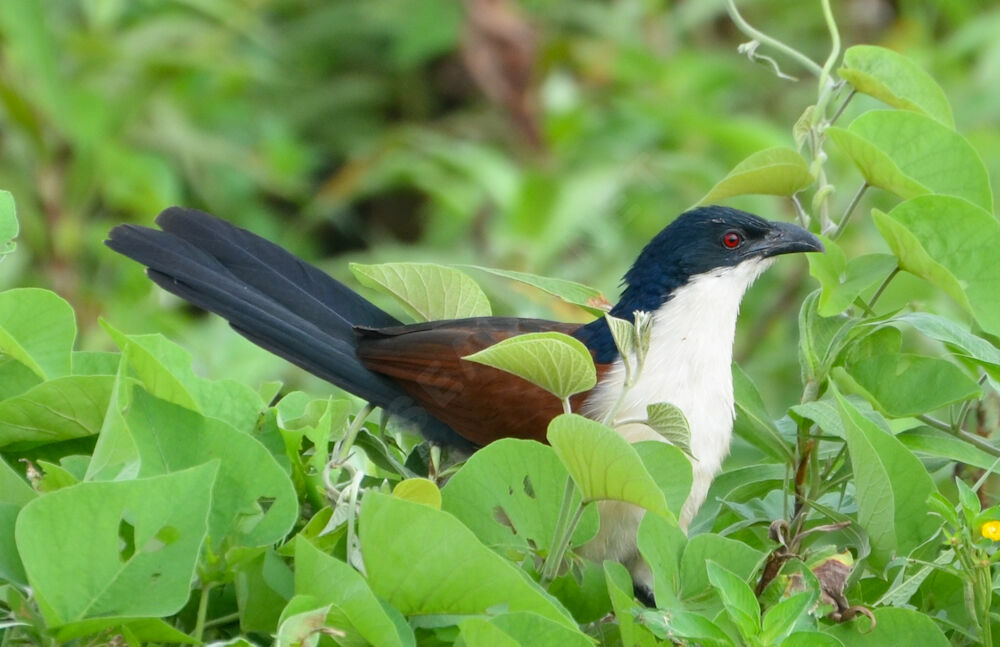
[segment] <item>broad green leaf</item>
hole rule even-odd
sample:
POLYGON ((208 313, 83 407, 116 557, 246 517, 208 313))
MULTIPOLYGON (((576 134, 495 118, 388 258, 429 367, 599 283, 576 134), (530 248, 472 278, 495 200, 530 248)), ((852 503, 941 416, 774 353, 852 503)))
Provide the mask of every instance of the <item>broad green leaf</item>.
POLYGON ((805 159, 797 152, 789 148, 776 147, 754 153, 739 163, 696 204, 705 204, 714 203, 736 195, 759 194, 790 196, 813 183, 814 178, 805 159))
POLYGON ((21 559, 16 546, 15 537, 15 523, 22 506, 11 503, 0 502, 0 582, 12 582, 23 588, 27 586, 28 582, 21 559))
POLYGON ((596 369, 591 355, 582 342, 565 334, 554 332, 521 334, 507 339, 468 356, 463 359, 493 367, 516 375, 538 386, 559 398, 563 398, 592 389, 596 383, 596 369))
POLYGON ((535 613, 527 612, 514 612, 502 614, 491 618, 471 618, 460 623, 461 634, 469 647, 498 647, 509 644, 515 647, 590 647, 594 642, 580 631, 571 630, 562 625, 535 613))
POLYGON ((677 447, 660 441, 638 441, 632 445, 663 494, 668 508, 675 517, 679 518, 684 504, 690 493, 692 482, 692 460, 677 447))
POLYGON ((12 468, 6 461, 2 455, 0 455, 0 503, 4 503, 13 504, 20 507, 34 499, 37 495, 25 479, 12 468))
POLYGON ((51 291, 35 288, 18 288, 0 292, 0 355, 7 355, 26 366, 44 380, 67 375, 71 372, 71 355, 76 333, 75 317, 71 306, 63 299, 51 291))
POLYGON ((665 611, 657 609, 645 609, 638 611, 638 618, 659 638, 674 642, 679 640, 685 643, 695 644, 704 647, 734 647, 735 644, 726 632, 711 620, 703 615, 678 609, 671 608, 665 611))
POLYGON ((955 436, 943 431, 926 427, 921 427, 903 432, 895 437, 912 452, 945 459, 987 470, 995 467, 996 457, 974 446, 955 436))
POLYGON ((644 465, 638 453, 621 435, 604 425, 576 414, 562 414, 551 421, 548 428, 547 438, 553 449, 570 474, 583 496, 584 501, 615 500, 634 504, 669 519, 676 519, 668 507, 663 493, 644 465))
POLYGON ((979 395, 981 390, 977 383, 954 364, 943 359, 900 353, 870 356, 850 364, 846 369, 853 387, 868 398, 877 409, 889 416, 897 418, 923 414, 979 395))
MULTIPOLYGON (((592 561, 585 560, 552 581, 547 590, 558 599, 572 614, 579 624, 585 624, 597 621, 607 616, 612 610, 611 602, 605 579, 603 565, 592 561)), ((645 518, 662 519, 654 515, 649 515, 645 518)), ((589 506, 587 510, 597 507, 589 506)))
MULTIPOLYGON (((442 508, 455 516, 474 532, 483 543, 505 554, 526 554, 534 549, 546 555, 552 544, 555 526, 569 475, 551 448, 532 441, 508 438, 496 441, 475 452, 442 489, 442 508)), ((598 522, 596 508, 588 507, 574 535, 573 545, 579 545, 597 533, 598 522)), ((573 505, 579 505, 580 498, 577 492, 573 505)))
POLYGON ((656 403, 647 406, 647 417, 646 424, 662 436, 670 443, 691 457, 690 440, 690 429, 686 418, 680 408, 668 403, 656 403))
POLYGON ((744 638, 748 640, 759 635, 761 630, 760 606, 753 592, 744 580, 710 559, 707 563, 707 572, 710 583, 720 595, 727 613, 732 621, 736 624, 744 638))
POLYGON ((512 564, 479 542, 473 533, 453 516, 445 512, 369 490, 362 501, 359 521, 361 546, 369 585, 376 594, 407 616, 437 614, 478 615, 499 604, 511 611, 532 611, 567 627, 576 629, 576 623, 560 605, 512 564), (456 573, 475 573, 475 577, 455 577, 456 573))
POLYGON ((815 592, 810 590, 793 596, 780 602, 776 605, 767 610, 763 618, 761 637, 765 644, 777 644, 779 640, 788 636, 794 628, 797 621, 813 606, 816 597, 815 592))
POLYGON ((681 573, 682 597, 686 599, 702 594, 710 590, 711 585, 707 569, 708 562, 712 560, 746 582, 764 558, 764 554, 743 542, 713 534, 701 534, 690 538, 681 557, 681 573))
POLYGON ((123 416, 130 404, 133 381, 127 377, 129 370, 129 350, 121 353, 118 369, 112 388, 106 411, 84 480, 118 480, 135 477, 139 473, 140 465, 140 454, 123 416))
POLYGON ((449 267, 428 263, 391 263, 370 265, 351 263, 349 268, 360 283, 366 287, 378 290, 393 297, 413 316, 420 321, 488 316, 492 313, 488 299, 476 282, 463 272, 449 267))
POLYGON ((536 275, 528 273, 473 265, 460 265, 461 268, 478 270, 520 282, 536 288, 561 299, 566 302, 580 307, 597 316, 602 316, 610 309, 611 305, 601 291, 586 285, 567 280, 536 275))
POLYGON ((884 647, 888 645, 910 645, 924 647, 948 647, 952 644, 929 615, 911 609, 899 608, 878 608, 873 610, 877 624, 873 629, 871 623, 866 617, 860 616, 849 622, 823 627, 824 632, 836 638, 846 647, 884 647))
POLYGON ((72 375, 114 375, 117 371, 120 360, 120 353, 113 352, 91 351, 74 351, 72 354, 72 375))
POLYGON ((102 319, 101 324, 124 353, 128 349, 127 355, 139 378, 151 394, 184 407, 224 421, 245 432, 254 429, 260 412, 264 405, 257 393, 248 386, 232 380, 212 381, 196 376, 191 367, 192 358, 189 352, 160 334, 128 335, 114 328, 102 319))
POLYGON ((926 501, 936 487, 921 462, 894 437, 863 416, 851 403, 835 391, 835 395, 841 414, 855 478, 856 498, 858 505, 858 522, 868 532, 872 550, 871 558, 878 568, 884 566, 895 556, 904 556, 935 532, 938 524, 927 512, 926 501))
POLYGON ((360 573, 345 563, 322 552, 306 540, 299 538, 295 542, 295 594, 311 596, 321 604, 331 604, 331 614, 335 611, 346 621, 334 624, 339 628, 357 635, 375 647, 394 646, 402 647, 415 645, 415 637, 407 625, 399 626, 394 622, 360 573))
POLYGON ((250 549, 238 548, 228 552, 227 557, 234 573, 233 582, 239 613, 240 629, 244 632, 254 632, 271 633, 279 623, 281 611, 294 594, 293 573, 288 564, 271 547, 250 549), (240 559, 238 564, 233 564, 240 550, 258 554, 249 559, 240 559))
POLYGON ((603 564, 606 584, 620 632, 622 644, 631 647, 652 647, 657 644, 654 637, 647 628, 637 622, 634 611, 638 608, 634 600, 632 579, 627 569, 620 563, 606 560, 603 564))
POLYGON ((889 191, 907 199, 930 193, 943 194, 960 197, 991 211, 993 203, 987 172, 979 156, 965 138, 932 118, 910 111, 877 110, 864 113, 847 128, 831 127, 827 132, 840 149, 851 158, 869 184, 889 191))
POLYGON ((165 617, 178 612, 186 602, 198 555, 205 537, 213 486, 218 469, 218 461, 166 475, 129 481, 81 483, 38 498, 26 505, 18 518, 16 530, 17 545, 41 611, 50 627, 95 617, 165 617))
POLYGON ((900 322, 909 324, 928 337, 955 347, 968 357, 976 361, 993 365, 1000 367, 1000 350, 983 338, 972 333, 964 326, 952 320, 942 316, 924 312, 903 313, 886 321, 885 324, 895 324, 900 322))
POLYGON ((838 75, 852 85, 857 91, 871 96, 893 107, 921 112, 949 127, 954 127, 951 107, 945 94, 933 78, 910 59, 886 48, 869 45, 857 45, 845 50, 843 65, 838 71, 838 75))
POLYGON ((21 394, 41 383, 43 379, 24 364, 12 358, 0 355, 0 399, 7 399, 21 394))
POLYGON ((393 495, 399 498, 418 503, 424 504, 436 509, 440 510, 442 506, 442 495, 436 484, 431 480, 424 478, 409 478, 399 482, 393 489, 393 495))
POLYGON ((7 191, 0 190, 0 260, 5 255, 15 250, 16 244, 13 240, 18 236, 19 230, 14 200, 12 194, 7 191))
POLYGON ((781 643, 781 647, 844 647, 844 643, 838 639, 830 635, 812 631, 803 631, 792 634, 781 643))
POLYGON ((753 444, 779 462, 789 462, 793 460, 792 450, 787 441, 783 438, 766 410, 762 399, 753 382, 735 362, 732 366, 735 401, 737 416, 734 422, 734 432, 753 444))
POLYGON ((1000 246, 1000 225, 992 214, 961 199, 938 195, 916 198, 900 204, 887 215, 874 209, 873 219, 899 261, 902 268, 930 282, 943 290, 971 313, 983 329, 992 334, 1000 334, 1000 302, 995 297, 1000 288, 1000 264, 993 262, 996 251, 1000 246))
POLYGON ((14 443, 45 444, 94 435, 100 431, 108 404, 115 378, 108 375, 98 376, 67 376, 46 381, 20 395, 0 402, 0 447, 14 443))
POLYGON ((823 317, 831 317, 841 313, 851 306, 857 297, 884 279, 898 265, 895 256, 884 254, 869 254, 853 258, 848 261, 842 249, 834 241, 821 236, 826 250, 826 254, 807 254, 811 275, 820 282, 822 289, 817 310, 818 314, 823 317))
MULTIPOLYGON (((299 612, 283 613, 283 619, 278 627, 274 644, 278 647, 317 647, 323 634, 319 631, 328 625, 327 618, 331 610, 332 605, 326 605, 299 612)), ((301 601, 304 605, 306 600, 297 598, 291 602, 301 601)), ((286 607, 285 612, 290 611, 286 607)))
POLYGON ((637 541, 640 552, 653 574, 655 599, 658 607, 672 609, 681 607, 679 594, 681 589, 680 570, 681 557, 687 542, 686 534, 677 525, 655 515, 644 515, 639 527, 637 541))
POLYGON ((55 632, 57 638, 61 643, 85 637, 93 638, 94 635, 109 631, 124 636, 128 635, 144 644, 164 643, 169 644, 199 644, 199 641, 172 626, 160 618, 92 618, 63 625, 55 632))
POLYGON ((298 503, 291 480, 272 455, 259 441, 220 420, 205 417, 173 403, 158 399, 136 386, 124 419, 140 456, 140 477, 172 472, 220 458, 219 478, 214 488, 209 526, 210 545, 216 552, 229 545, 222 542, 227 540, 241 546, 264 546, 278 541, 288 533, 298 516, 298 503))

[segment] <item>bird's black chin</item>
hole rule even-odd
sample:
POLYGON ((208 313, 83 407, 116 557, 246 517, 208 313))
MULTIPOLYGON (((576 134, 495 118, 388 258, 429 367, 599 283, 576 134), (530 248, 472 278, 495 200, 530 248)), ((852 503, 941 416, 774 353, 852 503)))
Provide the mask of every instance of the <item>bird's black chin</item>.
POLYGON ((770 231, 760 240, 754 242, 746 251, 751 255, 767 258, 790 253, 813 252, 825 252, 825 248, 819 238, 805 229, 794 224, 779 222, 772 222, 770 231))

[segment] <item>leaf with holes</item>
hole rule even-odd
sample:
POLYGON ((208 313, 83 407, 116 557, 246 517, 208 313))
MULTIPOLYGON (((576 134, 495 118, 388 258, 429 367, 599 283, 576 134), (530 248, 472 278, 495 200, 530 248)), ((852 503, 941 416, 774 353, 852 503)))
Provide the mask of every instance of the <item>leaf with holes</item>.
POLYGON ((23 508, 16 524, 16 542, 40 609, 49 627, 96 617, 164 617, 178 612, 187 601, 194 568, 207 531, 209 507, 219 465, 217 461, 163 476, 127 481, 81 483, 37 498, 23 508))
POLYGON ((859 91, 894 107, 923 113, 950 127, 954 127, 952 111, 946 95, 932 77, 908 58, 886 48, 869 45, 857 45, 845 50, 843 64, 837 74, 859 91))
POLYGON ((453 268, 429 263, 390 263, 371 265, 352 263, 348 267, 362 285, 392 296, 413 316, 420 321, 486 316, 492 313, 488 299, 476 282, 466 274, 453 268))
POLYGON ((524 334, 509 338, 462 359, 493 367, 516 375, 538 386, 559 398, 566 398, 593 388, 596 383, 596 369, 591 355, 582 342, 568 335, 554 332, 524 334))
POLYGON ((273 456, 259 441, 222 421, 206 417, 175 404, 153 397, 140 387, 135 387, 124 420, 140 457, 140 476, 151 476, 179 470, 220 458, 219 478, 214 490, 209 527, 211 547, 217 552, 232 545, 263 546, 276 542, 287 534, 297 518, 298 508, 296 495, 292 482, 273 456))
POLYGON ((548 428, 547 438, 553 449, 579 488, 585 501, 612 500, 632 503, 671 520, 676 519, 668 507, 663 493, 646 468, 636 450, 619 434, 605 425, 575 414, 562 414, 551 421, 548 428))
POLYGON ((0 293, 0 355, 6 355, 21 363, 44 380, 71 374, 72 350, 77 331, 74 312, 66 301, 51 291, 34 288, 17 288, 0 293))
POLYGON ((832 127, 827 131, 831 139, 855 164, 869 184, 894 193, 905 199, 931 193, 960 197, 991 211, 993 200, 986 169, 978 154, 965 138, 941 123, 920 113, 905 111, 877 110, 864 113, 846 128, 832 127))
POLYGON ((813 183, 814 179, 807 162, 799 153, 787 147, 776 147, 754 153, 739 163, 696 204, 707 204, 717 202, 730 197, 749 194, 760 195, 760 194, 786 196, 791 195, 813 183))
MULTIPOLYGON (((508 438, 494 442, 475 452, 442 489, 442 507, 463 522, 485 544, 508 554, 515 553, 526 554, 534 549, 545 555, 552 545, 555 526, 569 475, 551 448, 532 441, 508 438)), ((579 545, 596 534, 598 523, 596 509, 591 508, 586 510, 574 534, 573 545, 579 545)), ((580 502, 579 494, 574 494, 574 506, 580 502)))

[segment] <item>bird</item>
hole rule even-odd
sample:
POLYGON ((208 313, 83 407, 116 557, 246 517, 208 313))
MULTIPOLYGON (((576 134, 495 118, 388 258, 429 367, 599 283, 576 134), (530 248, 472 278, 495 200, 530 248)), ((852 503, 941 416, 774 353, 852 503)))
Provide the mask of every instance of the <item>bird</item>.
MULTIPOLYGON (((548 422, 563 412, 563 404, 546 391, 510 373, 463 358, 520 334, 556 331, 576 338, 591 352, 598 377, 595 387, 572 398, 572 410, 601 421, 614 406, 619 419, 645 420, 647 405, 668 401, 680 409, 689 422, 693 483, 678 520, 684 530, 702 503, 729 450, 735 414, 731 366, 738 311, 746 290, 782 254, 824 251, 821 240, 804 228, 721 205, 690 208, 671 221, 643 248, 623 278, 621 296, 608 314, 631 321, 637 312, 648 314, 650 339, 643 370, 621 399, 627 372, 607 321, 603 316, 585 324, 512 317, 485 317, 404 323, 337 280, 266 239, 202 211, 179 207, 166 208, 155 220, 160 229, 125 223, 112 229, 105 243, 113 250, 146 266, 148 278, 165 290, 226 319, 237 332, 263 348, 416 426, 428 440, 465 454, 505 437, 545 441, 548 422)), ((597 536, 579 549, 585 558, 618 560, 630 569, 639 599, 652 604, 652 576, 635 543, 642 510, 628 503, 599 501, 601 523, 597 536)), ((644 424, 630 423, 616 429, 630 442, 665 439, 644 424)))

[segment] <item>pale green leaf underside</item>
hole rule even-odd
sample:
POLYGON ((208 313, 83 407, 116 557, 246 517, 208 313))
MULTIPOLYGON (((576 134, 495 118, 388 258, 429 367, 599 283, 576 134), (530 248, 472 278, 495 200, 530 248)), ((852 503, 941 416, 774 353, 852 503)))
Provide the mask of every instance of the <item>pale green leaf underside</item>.
POLYGON ((361 285, 380 291, 393 297, 413 316, 421 321, 487 316, 492 314, 488 299, 476 282, 463 272, 446 266, 429 263, 390 263, 370 265, 353 263, 348 266, 361 285))
POLYGON ((596 383, 596 371, 591 354, 579 340, 564 334, 555 332, 524 334, 509 338, 471 355, 466 356, 462 359, 493 367, 516 375, 538 386, 559 398, 564 398, 593 388, 596 383))
POLYGON ((814 180, 807 163, 799 153, 787 147, 776 147, 754 153, 739 163, 703 197, 696 204, 706 204, 720 201, 730 197, 751 194, 760 194, 785 196, 793 194, 811 184, 814 180))

